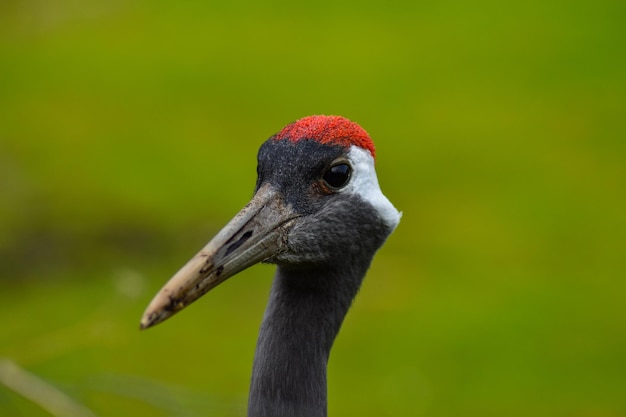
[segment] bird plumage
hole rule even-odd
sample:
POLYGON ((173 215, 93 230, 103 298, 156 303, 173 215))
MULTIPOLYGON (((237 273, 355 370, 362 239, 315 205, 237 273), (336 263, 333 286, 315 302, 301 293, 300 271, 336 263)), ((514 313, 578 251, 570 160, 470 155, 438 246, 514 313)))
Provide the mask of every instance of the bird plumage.
POLYGON ((169 317, 229 277, 257 262, 275 263, 277 268, 258 339, 251 382, 248 417, 286 416, 319 417, 326 415, 326 369, 331 347, 375 253, 398 224, 401 215, 381 192, 374 168, 374 146, 366 132, 357 124, 339 116, 310 116, 290 124, 263 144, 258 153, 258 174, 255 195, 249 204, 158 293, 142 318, 142 327, 148 327, 169 317))

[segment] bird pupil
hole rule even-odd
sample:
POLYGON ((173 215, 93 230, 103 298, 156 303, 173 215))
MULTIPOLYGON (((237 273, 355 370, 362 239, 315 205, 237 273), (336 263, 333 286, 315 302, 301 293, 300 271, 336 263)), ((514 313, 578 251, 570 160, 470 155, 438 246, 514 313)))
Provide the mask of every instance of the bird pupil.
POLYGON ((339 188, 345 185, 348 181, 350 177, 351 167, 347 164, 339 164, 333 166, 327 170, 323 177, 324 181, 329 185, 334 188, 339 188))

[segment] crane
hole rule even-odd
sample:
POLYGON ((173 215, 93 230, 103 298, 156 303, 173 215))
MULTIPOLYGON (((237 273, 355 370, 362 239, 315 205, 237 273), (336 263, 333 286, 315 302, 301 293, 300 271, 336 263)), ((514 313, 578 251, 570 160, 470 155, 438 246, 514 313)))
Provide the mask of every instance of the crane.
POLYGON ((248 405, 248 417, 321 417, 327 415, 327 362, 335 338, 376 252, 399 223, 401 214, 381 192, 375 170, 375 148, 368 133, 357 124, 343 117, 318 115, 303 118, 289 124, 262 144, 259 150, 255 194, 249 203, 157 293, 142 317, 141 328, 145 329, 165 320, 235 274, 259 262, 273 263, 277 266, 255 351, 248 405))

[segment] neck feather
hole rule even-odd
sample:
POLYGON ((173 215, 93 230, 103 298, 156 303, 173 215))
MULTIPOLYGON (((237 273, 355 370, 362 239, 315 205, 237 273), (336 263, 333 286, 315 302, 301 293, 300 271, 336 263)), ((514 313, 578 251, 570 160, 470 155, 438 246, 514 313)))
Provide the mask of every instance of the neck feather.
POLYGON ((359 288, 368 265, 359 268, 335 269, 294 269, 278 267, 261 327, 256 350, 250 391, 248 417, 324 417, 327 412, 327 387, 326 380, 327 362, 332 345, 353 299, 359 288))

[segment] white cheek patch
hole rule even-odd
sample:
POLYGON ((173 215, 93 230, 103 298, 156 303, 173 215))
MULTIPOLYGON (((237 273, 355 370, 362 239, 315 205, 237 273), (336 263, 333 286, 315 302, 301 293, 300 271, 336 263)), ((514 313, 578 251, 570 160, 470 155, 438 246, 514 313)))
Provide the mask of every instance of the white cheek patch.
POLYGON ((369 151, 352 145, 347 155, 353 169, 352 175, 349 183, 341 192, 352 193, 358 195, 373 206, 386 225, 393 230, 398 224, 402 215, 383 194, 380 188, 374 166, 374 160, 369 151))

